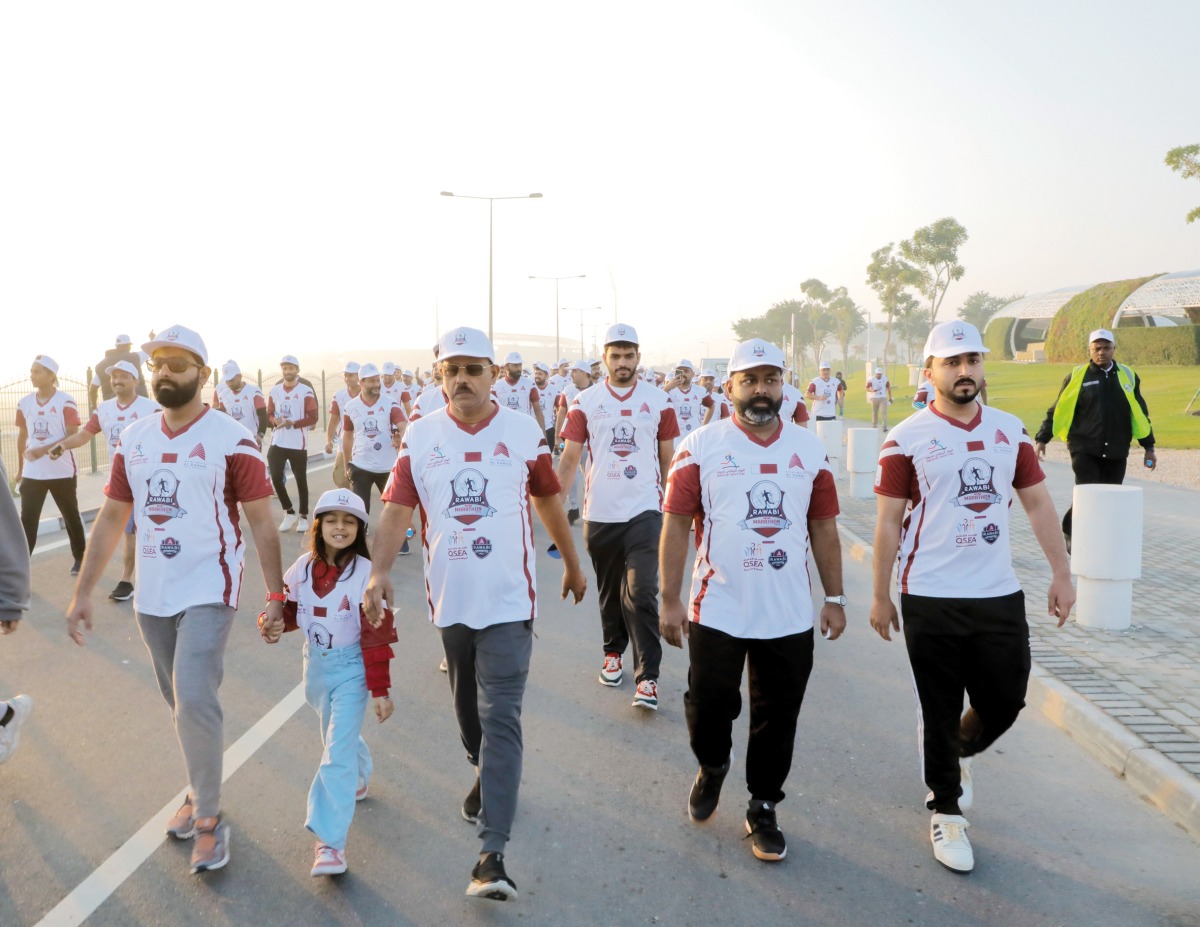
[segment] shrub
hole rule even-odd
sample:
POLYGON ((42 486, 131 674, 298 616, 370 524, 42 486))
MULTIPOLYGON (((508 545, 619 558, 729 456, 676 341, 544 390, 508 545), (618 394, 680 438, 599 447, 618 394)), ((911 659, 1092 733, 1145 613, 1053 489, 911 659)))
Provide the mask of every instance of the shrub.
POLYGON ((983 334, 984 346, 990 349, 989 360, 1013 360, 1013 355, 1011 349, 1011 331, 1018 320, 1011 318, 993 318, 989 323, 983 334))
POLYGON ((1200 365, 1200 326, 1188 326, 1153 328, 1132 327, 1119 329, 1114 333, 1117 339, 1115 356, 1117 360, 1135 367, 1154 365, 1200 365))
POLYGON ((1047 337, 1046 352, 1048 362, 1079 363, 1087 359, 1087 335, 1096 328, 1109 328, 1117 309, 1130 294, 1142 285, 1160 275, 1156 274, 1148 277, 1100 284, 1074 296, 1056 314, 1047 337))

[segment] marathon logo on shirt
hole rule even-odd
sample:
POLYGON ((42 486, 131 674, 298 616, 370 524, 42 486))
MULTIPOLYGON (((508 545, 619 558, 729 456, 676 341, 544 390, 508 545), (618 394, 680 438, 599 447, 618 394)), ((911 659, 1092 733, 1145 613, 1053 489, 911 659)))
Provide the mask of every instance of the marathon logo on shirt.
POLYGON ((774 570, 780 570, 787 564, 788 558, 787 552, 781 549, 772 552, 768 558, 768 563, 774 570))
POLYGON ((435 446, 432 450, 426 462, 426 468, 433 468, 447 465, 451 463, 451 459, 445 454, 439 446, 435 446))
POLYGON ((739 527, 753 531, 763 537, 772 537, 780 531, 788 529, 792 524, 785 516, 783 509, 784 492, 775 482, 764 480, 757 483, 747 492, 748 504, 748 512, 744 521, 739 522, 739 527))
POLYGON ((449 536, 448 540, 449 546, 447 550, 447 556, 449 561, 465 561, 467 558, 467 550, 465 536, 461 531, 452 531, 449 536))
POLYGON ((380 434, 377 419, 372 415, 364 419, 363 426, 364 434, 368 439, 373 440, 380 434))
MULTIPOLYGON (((960 489, 957 498, 951 500, 953 505, 965 507, 976 512, 982 512, 992 505, 1001 503, 1002 498, 996 491, 993 484, 993 467, 981 457, 969 457, 960 470, 960 489)), ((981 442, 969 442, 973 444, 981 442)))
POLYGON ((635 478, 638 472, 636 467, 632 465, 628 465, 623 469, 623 474, 626 478, 631 480, 635 478))
POLYGON ((611 451, 618 456, 625 457, 637 452, 638 448, 635 442, 636 428, 625 422, 621 422, 612 428, 613 437, 610 447, 611 451))
POLYGON ((745 469, 739 466, 732 454, 726 454, 718 468, 716 475, 718 478, 732 476, 741 476, 745 474, 745 469))
MULTIPOLYGON (((33 422, 33 437, 38 441, 47 441, 49 438, 49 423, 40 417, 33 422)), ((39 411, 39 416, 43 415, 39 411)))
POLYGON ((177 497, 179 482, 171 470, 161 469, 154 472, 147 481, 148 492, 142 513, 156 524, 164 524, 174 518, 182 518, 187 512, 178 505, 177 497))
POLYGON ((143 451, 141 443, 135 445, 132 452, 128 458, 127 464, 130 466, 146 463, 148 458, 143 451))
POLYGON ((929 444, 926 450, 925 459, 928 461, 934 461, 944 457, 951 456, 955 453, 953 449, 947 447, 935 437, 930 439, 929 444))
POLYGON ((317 649, 330 650, 333 646, 332 642, 333 638, 332 632, 322 624, 315 622, 310 625, 308 629, 310 644, 317 649))
POLYGON ((159 548, 160 552, 168 559, 172 559, 180 553, 181 549, 181 544, 175 537, 167 537, 160 543, 159 548))
POLYGON ((967 547, 975 547, 977 540, 975 529, 974 520, 969 517, 964 517, 956 526, 955 546, 960 548, 967 547))
MULTIPOLYGON (((469 468, 459 472, 454 478, 451 484, 452 497, 449 505, 443 514, 465 524, 470 525, 482 518, 491 516, 497 511, 488 504, 486 493, 487 481, 479 470, 469 468)), ((478 458, 479 453, 466 455, 478 458)))
POLYGON ((764 549, 762 544, 755 542, 745 546, 744 550, 743 569, 744 572, 762 572, 765 564, 764 557, 764 549))
POLYGON ((492 551, 492 545, 489 539, 485 537, 479 537, 472 541, 471 549, 473 554, 480 559, 486 558, 492 551))
POLYGON ((995 524, 987 524, 982 530, 981 535, 984 541, 989 544, 994 544, 999 537, 1000 533, 998 526, 995 524))

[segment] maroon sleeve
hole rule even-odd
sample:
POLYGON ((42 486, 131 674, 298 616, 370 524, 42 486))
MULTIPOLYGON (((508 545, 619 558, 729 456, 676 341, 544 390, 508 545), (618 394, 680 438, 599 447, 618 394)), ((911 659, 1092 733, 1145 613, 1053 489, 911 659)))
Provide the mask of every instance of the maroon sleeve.
POLYGON ((660 442, 673 439, 680 436, 677 417, 675 416, 673 408, 669 404, 661 410, 657 438, 660 442))
POLYGON ((700 467, 687 451, 682 451, 671 464, 663 507, 664 511, 670 514, 692 517, 703 512, 700 479, 700 467))
POLYGON ((914 499, 914 484, 916 476, 912 458, 900 451, 897 442, 890 440, 884 443, 878 463, 874 491, 878 494, 898 498, 914 499))
POLYGON ((822 469, 814 481, 808 509, 808 519, 814 520, 833 518, 839 514, 840 510, 838 502, 836 485, 831 471, 827 469, 822 469))
POLYGON ((233 498, 243 503, 271 496, 272 487, 268 477, 266 465, 257 451, 257 445, 251 438, 240 440, 239 445, 255 449, 255 454, 235 452, 227 456, 227 467, 226 486, 232 490, 233 498))
POLYGON ((390 662, 394 655, 391 645, 382 645, 363 648, 363 659, 367 686, 373 697, 387 697, 390 689, 390 662))
POLYGON ((275 412, 274 400, 273 395, 268 398, 267 402, 267 406, 268 416, 273 419, 276 417, 275 412))
POLYGON ((808 421, 810 416, 807 407, 803 401, 798 401, 793 412, 792 421, 798 424, 802 424, 808 421))
POLYGON ((540 395, 537 387, 532 387, 530 390, 530 404, 540 401, 540 395))
POLYGON ((315 395, 311 394, 305 397, 304 404, 304 414, 302 418, 293 423, 294 427, 301 428, 306 428, 315 425, 318 419, 318 409, 315 395))
POLYGON ((101 431, 101 427, 99 422, 97 413, 94 411, 84 426, 84 430, 92 434, 99 434, 101 431))
POLYGON ((539 497, 556 495, 561 492, 561 486, 553 468, 551 455, 545 449, 549 447, 544 439, 540 443, 540 449, 536 460, 527 462, 529 473, 529 490, 531 495, 539 497))
POLYGON ((109 478, 103 490, 106 496, 120 502, 133 502, 134 498, 128 482, 123 452, 118 447, 111 462, 109 478))
POLYGON ((578 405, 577 399, 568 412, 561 435, 562 438, 586 445, 588 438, 587 420, 586 415, 578 405))
POLYGON ((286 600, 283 604, 284 633, 286 633, 298 630, 298 603, 294 600, 286 600))
POLYGON ((73 403, 64 406, 63 411, 63 417, 65 425, 70 426, 78 426, 80 421, 77 407, 73 403))
POLYGON ((401 453, 393 467, 391 476, 381 497, 383 501, 415 508, 419 505, 420 500, 412 473, 410 457, 403 452, 408 448, 404 443, 401 453))
POLYGON ((342 427, 343 431, 354 432, 354 425, 351 417, 347 414, 343 414, 342 419, 342 427))
POLYGON ((405 423, 407 420, 402 406, 397 404, 392 407, 390 415, 390 420, 392 425, 397 425, 405 423))
POLYGON ((266 408, 266 403, 262 394, 261 393, 257 393, 254 398, 254 408, 257 410, 266 408))
POLYGON ((710 394, 705 396, 701 403, 704 408, 710 408, 714 405, 714 400, 712 394, 710 394))
POLYGON ((1038 460, 1033 446, 1026 440, 1020 440, 1013 483, 1014 489, 1024 489, 1041 482, 1046 478, 1038 460))

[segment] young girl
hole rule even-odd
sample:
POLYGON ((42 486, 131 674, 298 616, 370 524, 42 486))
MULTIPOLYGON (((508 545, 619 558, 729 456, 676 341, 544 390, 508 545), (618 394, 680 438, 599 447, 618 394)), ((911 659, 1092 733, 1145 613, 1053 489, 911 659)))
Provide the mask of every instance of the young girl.
POLYGON ((366 538, 367 514, 362 499, 349 490, 335 489, 322 494, 315 509, 311 533, 311 553, 303 554, 284 574, 286 597, 283 624, 266 622, 264 612, 259 622, 263 638, 269 643, 277 643, 283 631, 301 629, 304 634, 304 679, 306 700, 319 715, 324 753, 309 793, 306 826, 317 838, 312 876, 341 874, 347 871, 345 844, 356 801, 366 798, 372 767, 371 753, 361 735, 369 691, 377 719, 381 723, 392 715, 389 662, 394 655, 390 644, 397 640, 392 613, 386 610, 384 621, 375 629, 362 615, 361 600, 371 572, 366 538))

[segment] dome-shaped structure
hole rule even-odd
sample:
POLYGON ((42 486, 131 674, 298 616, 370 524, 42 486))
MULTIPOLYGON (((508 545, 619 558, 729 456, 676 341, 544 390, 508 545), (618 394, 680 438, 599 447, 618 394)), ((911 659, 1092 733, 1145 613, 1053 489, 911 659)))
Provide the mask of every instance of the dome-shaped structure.
POLYGON ((1045 342, 1054 316, 1074 296, 1091 288, 1091 284, 1065 287, 1051 291, 1026 296, 1009 304, 997 312, 989 322, 988 329, 995 323, 1011 327, 1009 333, 1009 350, 1012 357, 1027 350, 1029 345, 1045 342), (998 320, 1016 320, 1011 322, 998 320))
POLYGON ((1124 300, 1115 312, 1110 327, 1164 327, 1176 325, 1200 324, 1200 269, 1159 276, 1139 287, 1124 300))

